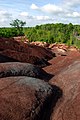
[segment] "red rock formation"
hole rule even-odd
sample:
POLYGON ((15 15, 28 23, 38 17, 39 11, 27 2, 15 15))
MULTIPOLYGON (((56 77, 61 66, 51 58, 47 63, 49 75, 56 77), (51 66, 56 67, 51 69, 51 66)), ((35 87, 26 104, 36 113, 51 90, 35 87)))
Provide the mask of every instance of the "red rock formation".
POLYGON ((11 58, 5 55, 0 54, 0 63, 9 62, 18 62, 18 60, 11 58))
POLYGON ((66 51, 68 50, 69 46, 64 44, 63 44, 54 43, 50 45, 49 48, 53 49, 57 47, 57 48, 62 49, 66 51))
POLYGON ((80 120, 80 61, 75 61, 74 63, 70 65, 66 68, 64 69, 49 82, 52 84, 54 84, 59 86, 63 91, 63 96, 58 102, 54 110, 53 111, 51 118, 51 120, 80 120))
POLYGON ((27 63, 13 62, 7 62, 5 63, 0 63, 0 78, 4 77, 17 76, 25 76, 38 78, 43 80, 48 81, 52 76, 46 72, 41 68, 37 66, 27 63))
POLYGON ((58 56, 50 60, 49 62, 51 65, 44 68, 43 69, 50 73, 54 75, 58 74, 59 72, 72 63, 77 60, 80 60, 80 52, 76 51, 71 51, 73 52, 69 51, 71 52, 67 52, 67 56, 58 56))
POLYGON ((27 44, 21 42, 15 41, 15 40, 11 38, 12 39, 4 38, 0 38, 0 54, 2 55, 6 55, 4 56, 9 57, 16 60, 16 61, 25 62, 31 63, 34 64, 41 66, 43 66, 48 65, 47 59, 48 60, 55 56, 56 55, 49 50, 45 48, 33 45, 27 44))
POLYGON ((24 62, 29 63, 43 67, 44 66, 48 65, 49 64, 46 60, 39 58, 35 56, 32 56, 28 53, 19 52, 7 49, 8 50, 1 51, 0 54, 6 56, 10 58, 12 58, 17 61, 23 62, 26 63, 24 62))
POLYGON ((45 47, 49 47, 50 44, 45 42, 35 41, 37 42, 32 42, 29 44, 34 45, 45 47))
POLYGON ((54 85, 54 84, 58 86, 62 89, 63 93, 62 99, 61 97, 57 103, 55 108, 53 108, 53 110, 50 120, 80 120, 80 101, 79 103, 80 99, 80 84, 79 86, 80 80, 80 52, 76 51, 69 51, 71 52, 67 52, 67 56, 59 56, 50 60, 50 62, 52 65, 45 67, 44 70, 45 70, 49 73, 53 74, 55 76, 48 82, 53 85, 54 85))
MULTIPOLYGON (((57 56, 48 62, 52 65, 46 67, 42 69, 34 66, 34 65, 23 63, 0 63, 0 77, 6 77, 4 78, 0 78, 0 120, 80 120, 80 83, 80 52, 74 47, 69 47, 63 44, 54 44, 50 47, 49 45, 49 48, 53 50, 52 51, 56 53, 57 56), (36 79, 36 78, 41 78, 42 79, 49 78, 50 80, 49 83, 46 82, 42 80, 36 79), (48 75, 52 75, 54 76, 50 79, 50 76, 46 76, 48 75), (30 77, 26 77, 26 76, 30 76, 30 77), (63 94, 62 96, 62 92, 63 90, 63 94), (37 77, 33 78, 31 77, 37 77), (60 98, 59 100, 57 99, 60 98)), ((0 42, 0 62, 7 62, 12 61, 10 62, 17 61, 26 62, 42 66, 48 65, 48 64, 47 60, 51 59, 55 54, 48 50, 40 46, 31 45, 16 41, 13 39, 2 39, 1 37, 0 42)))
POLYGON ((58 88, 54 86, 52 87, 46 82, 42 81, 38 79, 27 77, 7 77, 5 78, 0 78, 0 120, 46 120, 46 116, 49 115, 48 110, 51 103, 51 99, 53 98, 54 100, 54 104, 57 104, 55 103, 56 93, 58 98, 58 90, 60 90, 55 88, 58 88))
POLYGON ((8 38, 10 39, 6 38, 0 38, 0 50, 7 50, 5 49, 13 50, 19 52, 27 53, 28 54, 32 56, 35 56, 41 58, 50 59, 54 56, 56 55, 54 54, 49 50, 42 47, 37 46, 23 43, 21 42, 15 41, 15 40, 11 38, 12 39, 8 38))
POLYGON ((14 40, 21 42, 28 43, 30 41, 25 37, 27 36, 17 36, 19 37, 14 37, 13 36, 14 40))
POLYGON ((54 43, 55 44, 50 44, 49 47, 52 51, 53 52, 57 55, 55 56, 63 55, 61 56, 66 56, 67 52, 67 51, 71 51, 75 52, 79 51, 78 48, 77 48, 74 46, 69 46, 64 44, 60 44, 54 43))

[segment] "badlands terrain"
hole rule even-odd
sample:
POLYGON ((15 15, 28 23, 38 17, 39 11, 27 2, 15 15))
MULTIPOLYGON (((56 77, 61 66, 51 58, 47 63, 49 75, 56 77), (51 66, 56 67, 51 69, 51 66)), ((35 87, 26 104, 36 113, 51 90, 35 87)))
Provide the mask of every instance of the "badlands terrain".
POLYGON ((64 44, 49 44, 41 42, 35 42, 29 43, 27 39, 23 42, 22 42, 20 37, 16 38, 10 38, 12 39, 4 38, 0 38, 0 120, 80 120, 80 50, 75 47, 71 46, 68 46, 64 44))

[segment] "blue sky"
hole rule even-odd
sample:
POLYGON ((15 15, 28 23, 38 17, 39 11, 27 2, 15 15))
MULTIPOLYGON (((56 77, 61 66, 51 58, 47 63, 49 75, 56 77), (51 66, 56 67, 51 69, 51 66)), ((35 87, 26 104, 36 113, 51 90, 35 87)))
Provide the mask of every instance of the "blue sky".
POLYGON ((0 27, 5 27, 9 26, 9 24, 12 20, 17 19, 17 18, 21 20, 26 21, 26 26, 34 26, 38 24, 38 25, 48 23, 70 23, 70 22, 74 24, 80 24, 80 0, 33 0, 35 1, 31 0, 0 0, 0 27))

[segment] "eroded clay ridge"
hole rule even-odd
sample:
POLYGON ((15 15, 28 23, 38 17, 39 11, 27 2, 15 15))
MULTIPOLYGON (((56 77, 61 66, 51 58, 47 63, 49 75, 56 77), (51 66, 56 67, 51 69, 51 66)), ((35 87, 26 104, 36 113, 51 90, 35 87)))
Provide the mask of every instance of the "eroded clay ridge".
POLYGON ((47 120, 47 118, 46 116, 50 117, 49 114, 49 110, 53 99, 55 105, 56 101, 57 103, 57 99, 61 96, 61 90, 56 86, 52 86, 50 85, 46 82, 42 81, 39 79, 28 77, 23 76, 19 76, 17 77, 10 77, 0 78, 0 120, 45 120, 43 119, 47 120))
POLYGON ((46 67, 43 69, 50 73, 55 75, 54 76, 49 82, 50 83, 53 85, 54 84, 58 86, 62 89, 63 93, 63 95, 59 100, 57 103, 55 108, 53 108, 52 113, 50 120, 80 120, 80 53, 77 51, 68 51, 66 56, 59 56, 51 60, 50 61, 50 62, 52 65, 46 67))
POLYGON ((48 60, 56 56, 55 55, 55 54, 49 50, 40 46, 30 45, 29 43, 27 44, 24 43, 19 41, 19 42, 15 40, 12 38, 11 39, 5 38, 0 38, 0 58, 2 58, 0 61, 1 62, 3 62, 4 56, 6 57, 4 61, 4 62, 9 61, 17 62, 18 61, 23 62, 30 63, 40 66, 44 66, 49 65, 48 60))
POLYGON ((24 43, 19 41, 13 40, 15 39, 0 38, 0 120, 80 120, 80 53, 78 49, 74 47, 69 47, 63 44, 54 44, 50 45, 48 44, 43 47, 42 46, 37 46, 33 44, 29 43, 24 43))
POLYGON ((0 120, 48 120, 50 119, 51 111, 50 112, 52 105, 55 106, 57 101, 61 96, 62 95, 62 91, 60 88, 55 85, 51 85, 47 82, 53 77, 53 75, 48 73, 41 68, 44 66, 49 65, 48 60, 53 58, 54 56, 55 58, 55 53, 52 52, 46 48, 41 47, 33 45, 26 44, 19 41, 19 42, 11 38, 12 39, 1 38, 0 41, 0 120))

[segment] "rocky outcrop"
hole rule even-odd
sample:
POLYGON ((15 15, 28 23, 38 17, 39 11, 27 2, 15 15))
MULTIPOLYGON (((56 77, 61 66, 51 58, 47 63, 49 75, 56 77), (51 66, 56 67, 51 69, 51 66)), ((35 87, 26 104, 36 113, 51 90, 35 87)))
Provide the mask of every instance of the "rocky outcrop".
POLYGON ((49 111, 52 99, 54 102, 55 105, 57 100, 61 95, 62 93, 58 87, 54 86, 53 87, 46 82, 40 80, 35 78, 25 77, 8 77, 4 78, 0 78, 0 120, 47 120, 49 116, 49 111))
POLYGON ((29 43, 29 40, 25 37, 27 36, 16 36, 18 37, 13 37, 13 39, 19 42, 29 43))
POLYGON ((34 45, 45 47, 49 47, 50 44, 45 42, 35 41, 37 42, 32 42, 29 44, 34 45))

